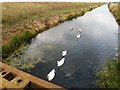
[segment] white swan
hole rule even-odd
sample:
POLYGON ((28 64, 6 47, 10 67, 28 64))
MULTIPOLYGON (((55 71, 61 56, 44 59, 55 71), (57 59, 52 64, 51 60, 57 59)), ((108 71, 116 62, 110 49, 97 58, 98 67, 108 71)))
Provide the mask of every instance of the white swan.
POLYGON ((62 55, 63 57, 66 56, 67 52, 65 49, 63 52, 62 50, 62 55))
POLYGON ((77 30, 81 33, 82 30, 80 29, 77 30))
POLYGON ((82 36, 80 34, 77 34, 77 39, 78 39, 82 36))
POLYGON ((115 50, 118 50, 118 48, 115 48, 115 50))
POLYGON ((73 27, 71 27, 70 30, 73 30, 73 27))
POLYGON ((55 69, 52 69, 52 72, 51 70, 47 76, 49 82, 50 81, 55 77, 55 69))
POLYGON ((63 65, 65 60, 65 58, 63 58, 59 61, 57 61, 57 66, 59 67, 63 65))

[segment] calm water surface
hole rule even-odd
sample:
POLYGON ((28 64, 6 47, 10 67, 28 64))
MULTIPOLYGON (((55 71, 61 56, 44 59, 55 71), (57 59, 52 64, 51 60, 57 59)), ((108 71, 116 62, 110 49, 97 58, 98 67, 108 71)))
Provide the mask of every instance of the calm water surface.
POLYGON ((31 44, 27 45, 25 49, 22 52, 15 56, 10 57, 11 61, 11 65, 29 73, 45 80, 47 81, 46 76, 54 67, 56 70, 56 75, 54 79, 51 82, 64 87, 67 88, 94 88, 97 86, 93 83, 95 79, 95 72, 96 68, 98 68, 106 61, 111 59, 116 51, 115 50, 114 48, 118 47, 117 42, 118 44, 118 38, 117 40, 118 34, 118 26, 114 18, 110 12, 109 11, 107 5, 103 5, 103 6, 97 8, 89 12, 88 12, 83 16, 73 20, 65 22, 42 33, 38 34, 33 40, 32 38, 31 44), (58 69, 56 66, 56 61, 61 59, 62 58, 61 53, 62 50, 67 50, 68 52, 67 57, 66 55, 66 60, 63 66, 58 69), (77 42, 76 36, 79 32, 78 33, 78 28, 82 29, 81 37, 77 42), (71 27, 75 28, 74 29, 70 31, 69 28, 71 27))

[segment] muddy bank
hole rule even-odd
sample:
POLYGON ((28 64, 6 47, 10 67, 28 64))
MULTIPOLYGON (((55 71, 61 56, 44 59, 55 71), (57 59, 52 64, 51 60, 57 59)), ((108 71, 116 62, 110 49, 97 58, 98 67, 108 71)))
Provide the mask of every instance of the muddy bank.
POLYGON ((119 13, 120 7, 120 3, 109 3, 108 6, 110 11, 114 16, 118 24, 120 25, 120 13, 119 15, 120 11, 119 13))
POLYGON ((43 19, 36 21, 38 20, 29 20, 29 23, 27 23, 23 26, 25 27, 20 27, 10 31, 8 31, 4 33, 3 32, 3 36, 8 34, 10 36, 8 37, 3 38, 5 37, 3 37, 2 55, 3 59, 8 57, 10 55, 23 44, 25 44, 25 43, 30 41, 31 37, 32 38, 39 33, 44 31, 61 23, 67 20, 70 20, 79 16, 85 15, 84 14, 84 13, 93 9, 103 4, 98 4, 96 5, 95 5, 89 8, 82 9, 79 11, 66 13, 57 15, 47 18, 41 18, 43 19))

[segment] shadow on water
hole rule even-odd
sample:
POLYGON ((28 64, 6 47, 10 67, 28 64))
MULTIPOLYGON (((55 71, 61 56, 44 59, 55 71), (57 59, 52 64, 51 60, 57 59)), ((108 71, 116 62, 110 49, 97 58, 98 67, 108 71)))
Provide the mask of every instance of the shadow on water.
POLYGON ((90 12, 87 13, 83 16, 73 20, 65 22, 42 33, 37 35, 31 42, 31 44, 23 51, 24 53, 23 55, 19 56, 21 58, 13 57, 11 59, 11 65, 13 65, 18 68, 24 70, 29 73, 45 80, 47 80, 46 77, 49 72, 54 68, 56 69, 56 75, 54 79, 50 82, 57 84, 66 88, 94 88, 97 86, 94 84, 95 76, 95 72, 96 68, 99 68, 105 60, 111 59, 115 52, 117 52, 113 49, 119 46, 117 46, 118 40, 116 34, 114 34, 118 32, 118 26, 114 18, 110 12, 109 11, 107 5, 104 5, 100 7, 95 9, 90 12), (66 58, 64 65, 62 66, 58 69, 56 63, 56 62, 62 58, 61 54, 62 50, 66 50, 69 52, 68 53, 65 58, 66 58), (78 28, 82 29, 81 36, 82 37, 77 40, 78 28), (70 27, 74 27, 74 29, 70 31, 70 27), (30 67, 29 71, 26 70, 30 67))

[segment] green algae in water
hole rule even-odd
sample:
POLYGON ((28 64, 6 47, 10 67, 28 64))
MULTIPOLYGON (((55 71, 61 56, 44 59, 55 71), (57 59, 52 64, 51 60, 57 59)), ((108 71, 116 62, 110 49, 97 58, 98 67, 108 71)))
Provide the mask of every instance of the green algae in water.
MULTIPOLYGON (((45 53, 45 51, 50 52, 48 51, 53 52, 53 51, 55 48, 56 50, 55 45, 51 44, 46 44, 42 46, 41 46, 39 50, 38 49, 34 47, 32 48, 27 45, 23 47, 16 51, 11 56, 7 58, 5 63, 9 64, 10 65, 19 69, 25 70, 29 71, 29 69, 34 68, 35 65, 40 62, 43 63, 47 62, 44 60, 45 55, 44 51, 45 53), (28 54, 28 50, 30 50, 29 52, 28 54)), ((51 57, 47 57, 50 59, 48 60, 53 60, 55 59, 51 57)))

